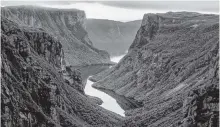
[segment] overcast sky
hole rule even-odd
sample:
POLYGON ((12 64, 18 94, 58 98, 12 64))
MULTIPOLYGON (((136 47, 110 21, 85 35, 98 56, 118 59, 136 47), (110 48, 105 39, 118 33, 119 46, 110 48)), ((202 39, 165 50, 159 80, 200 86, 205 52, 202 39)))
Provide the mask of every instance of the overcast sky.
POLYGON ((219 1, 186 1, 167 1, 163 0, 157 1, 61 1, 63 0, 57 1, 48 1, 36 0, 38 1, 31 0, 23 1, 15 0, 11 1, 7 0, 3 0, 1 4, 4 6, 26 5, 35 5, 48 7, 59 8, 74 8, 82 10, 84 10, 86 13, 87 18, 106 19, 120 21, 129 21, 141 19, 145 13, 161 13, 171 11, 191 11, 203 13, 212 13, 216 14, 219 13, 219 1))

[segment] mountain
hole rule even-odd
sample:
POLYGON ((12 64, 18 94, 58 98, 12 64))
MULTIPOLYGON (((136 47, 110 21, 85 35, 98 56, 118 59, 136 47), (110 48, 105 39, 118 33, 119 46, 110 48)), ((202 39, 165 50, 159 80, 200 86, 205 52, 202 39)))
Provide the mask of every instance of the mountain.
POLYGON ((219 105, 219 77, 218 72, 219 68, 218 64, 219 58, 219 15, 203 14, 187 12, 167 12, 169 13, 145 14, 143 18, 142 23, 133 42, 130 47, 127 53, 118 64, 92 77, 91 81, 98 81, 92 86, 110 95, 115 98, 120 106, 126 111, 125 114, 126 116, 122 126, 125 127, 175 127, 179 126, 184 127, 218 127, 219 111, 218 107, 219 105))
POLYGON ((73 9, 62 9, 48 8, 32 6, 11 6, 7 7, 1 7, 1 15, 17 23, 21 26, 28 26, 41 29, 52 35, 57 39, 61 41, 64 50, 64 57, 66 64, 74 66, 89 65, 94 64, 98 64, 102 63, 107 64, 111 63, 109 58, 109 54, 105 51, 94 48, 92 43, 88 36, 88 34, 85 28, 85 21, 86 19, 84 11, 73 9))
POLYGON ((6 127, 65 127, 69 126, 74 127, 97 127, 104 126, 115 127, 119 126, 123 118, 118 115, 99 106, 103 102, 98 98, 85 95, 84 88, 85 86, 81 72, 71 67, 74 66, 81 66, 95 64, 111 64, 108 53, 104 51, 94 48, 84 27, 85 14, 83 11, 75 10, 65 10, 26 6, 15 6, 13 7, 5 7, 1 8, 1 82, 1 126, 6 127))
POLYGON ((125 54, 127 50, 131 44, 141 24, 141 20, 139 20, 128 22, 121 22, 109 20, 95 19, 87 19, 85 23, 86 29, 88 32, 89 37, 93 43, 94 47, 98 48, 99 49, 106 50, 112 56, 116 56, 125 54))
MULTIPOLYGON (((99 106, 103 102, 98 98, 92 97, 85 94, 84 90, 83 77, 87 77, 87 75, 82 76, 81 72, 75 69, 71 66, 80 66, 98 64, 111 64, 108 53, 104 51, 96 49, 89 38, 90 34, 87 33, 85 25, 85 12, 72 9, 52 9, 39 7, 23 6, 15 7, 3 7, 1 13, 1 59, 2 63, 1 70, 1 125, 5 127, 12 127, 16 126, 23 127, 144 127, 148 126, 153 127, 218 127, 219 113, 219 67, 218 63, 219 59, 219 15, 203 14, 187 12, 173 12, 153 14, 145 14, 133 42, 130 46, 127 54, 118 64, 92 77, 91 80, 96 81, 93 87, 102 91, 115 98, 120 106, 126 111, 124 118, 99 106)), ((108 38, 114 39, 121 38, 125 36, 130 37, 130 27, 115 24, 122 24, 117 22, 112 25, 94 25, 94 29, 103 28, 103 33, 98 30, 91 33, 96 33, 101 35, 107 31, 106 29, 111 29, 108 38), (122 35, 120 31, 125 31, 122 35)), ((117 50, 113 51, 114 54, 118 54, 117 50)), ((135 21, 129 24, 136 25, 135 21)))
MULTIPOLYGON (((64 63, 64 53, 61 41, 59 40, 42 29, 35 28, 26 26, 22 26, 2 16, 1 19, 1 59, 2 63, 1 70, 1 126, 6 127, 82 127, 102 127, 100 126, 118 127, 123 117, 104 109, 96 104, 102 102, 94 102, 91 97, 85 95, 80 73, 64 63)), ((96 97, 94 101, 99 101, 96 97)))

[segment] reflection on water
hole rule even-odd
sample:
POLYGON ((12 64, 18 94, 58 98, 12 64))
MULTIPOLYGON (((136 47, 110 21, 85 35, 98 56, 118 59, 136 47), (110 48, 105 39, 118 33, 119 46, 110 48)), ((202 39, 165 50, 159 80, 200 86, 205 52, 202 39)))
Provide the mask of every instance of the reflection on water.
POLYGON ((124 111, 118 104, 115 99, 110 96, 107 94, 96 89, 91 86, 94 83, 89 80, 87 80, 87 83, 85 89, 85 93, 88 95, 98 97, 102 99, 103 103, 101 106, 104 108, 116 113, 121 115, 124 116, 124 111))

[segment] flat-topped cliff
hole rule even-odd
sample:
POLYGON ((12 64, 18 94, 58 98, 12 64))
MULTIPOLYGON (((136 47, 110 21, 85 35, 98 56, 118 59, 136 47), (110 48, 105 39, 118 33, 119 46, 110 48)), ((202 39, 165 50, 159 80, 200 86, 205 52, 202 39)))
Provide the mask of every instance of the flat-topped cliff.
POLYGON ((105 92, 115 98, 121 107, 126 110, 125 116, 126 115, 123 127, 175 127, 180 126, 187 127, 202 126, 206 127, 210 126, 217 127, 219 108, 218 110, 219 100, 218 98, 219 82, 218 72, 219 68, 218 64, 219 58, 219 15, 204 14, 185 12, 169 12, 164 14, 145 14, 143 18, 141 26, 133 42, 128 51, 127 55, 116 65, 109 69, 104 71, 97 75, 90 78, 94 81, 98 81, 93 85, 93 87, 105 92))
POLYGON ((51 34, 60 41, 63 47, 64 51, 66 64, 74 66, 87 65, 94 64, 107 63, 111 63, 109 58, 109 54, 105 51, 99 50, 93 47, 93 45, 88 36, 88 34, 85 28, 85 20, 86 16, 84 11, 73 9, 62 9, 48 8, 32 6, 10 6, 6 7, 1 7, 1 15, 17 23, 21 26, 29 26, 35 28, 39 28, 51 34))

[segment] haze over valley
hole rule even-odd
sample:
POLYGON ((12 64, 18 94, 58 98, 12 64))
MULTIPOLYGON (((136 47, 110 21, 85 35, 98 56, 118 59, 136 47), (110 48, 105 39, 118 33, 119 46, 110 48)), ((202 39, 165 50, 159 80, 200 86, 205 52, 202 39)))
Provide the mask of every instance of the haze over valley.
POLYGON ((112 57, 126 54, 126 52, 133 41, 137 32, 138 28, 139 29, 141 22, 141 20, 132 21, 128 22, 122 22, 109 20, 95 19, 87 19, 86 22, 86 29, 88 32, 88 34, 93 43, 94 47, 107 51, 112 57))

